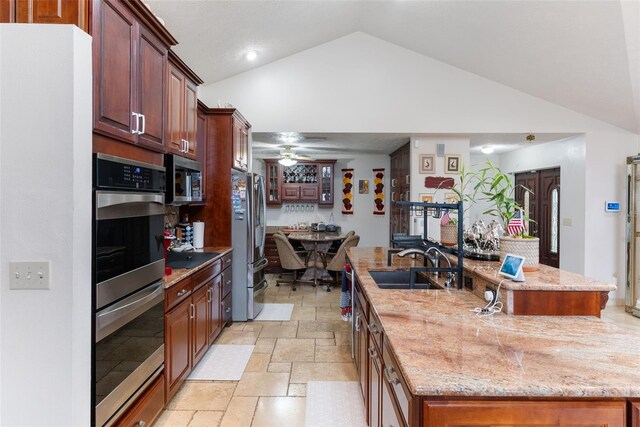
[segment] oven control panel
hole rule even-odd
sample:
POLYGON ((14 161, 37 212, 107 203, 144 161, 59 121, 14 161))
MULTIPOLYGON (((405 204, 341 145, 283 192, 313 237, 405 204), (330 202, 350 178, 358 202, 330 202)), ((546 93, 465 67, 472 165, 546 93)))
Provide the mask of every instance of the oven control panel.
POLYGON ((144 163, 103 154, 96 154, 94 158, 94 187, 105 189, 128 190, 159 192, 165 191, 166 187, 166 175, 164 167, 144 163))

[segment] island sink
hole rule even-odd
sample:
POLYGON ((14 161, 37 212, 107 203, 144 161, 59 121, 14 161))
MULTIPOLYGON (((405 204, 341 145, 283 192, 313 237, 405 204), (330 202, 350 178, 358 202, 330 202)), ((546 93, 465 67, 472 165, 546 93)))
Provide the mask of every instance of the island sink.
POLYGON ((443 287, 434 282, 423 274, 419 274, 419 271, 409 270, 383 271, 371 271, 370 269, 369 273, 376 284, 381 289, 443 289, 443 287))

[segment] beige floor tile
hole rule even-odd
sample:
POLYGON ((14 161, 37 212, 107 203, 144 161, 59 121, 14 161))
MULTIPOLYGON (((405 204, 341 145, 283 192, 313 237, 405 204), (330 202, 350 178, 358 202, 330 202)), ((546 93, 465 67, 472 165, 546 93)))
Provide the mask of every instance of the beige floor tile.
POLYGON ((225 411, 197 411, 194 415, 188 427, 218 427, 225 411))
POLYGON ((233 322, 229 327, 230 330, 243 330, 244 328, 248 323, 246 322, 233 322))
POLYGON ((327 331, 322 331, 302 330, 298 329, 297 338, 302 339, 334 339, 334 333, 327 331))
POLYGON ((254 372, 245 372, 242 377, 237 386, 234 395, 237 396, 286 396, 288 387, 289 377, 288 373, 254 372))
POLYGON ((299 331, 318 331, 341 332, 351 332, 351 323, 340 320, 333 321, 299 321, 299 331))
POLYGON ((312 307, 331 307, 331 303, 330 301, 318 300, 315 296, 305 295, 303 298, 302 305, 303 307, 307 306, 312 307))
POLYGON ((297 333, 297 325, 295 326, 264 326, 260 334, 260 338, 295 338, 297 333))
POLYGON ((318 307, 316 313, 316 320, 321 322, 326 321, 342 321, 341 312, 332 308, 318 307))
POLYGON ((258 397, 242 397, 234 396, 230 402, 219 427, 250 427, 252 422, 256 406, 258 401, 258 397))
POLYGON ((207 410, 212 411, 221 410, 225 410, 233 394, 236 387, 236 383, 226 382, 219 382, 215 383, 211 382, 191 381, 187 381, 168 404, 165 408, 175 410, 207 410))
POLYGON ((351 331, 347 332, 335 332, 335 344, 338 345, 351 345, 351 331))
POLYGON ((187 427, 189 424, 195 412, 196 411, 169 410, 164 410, 160 416, 154 424, 155 427, 187 427))
POLYGON ((255 347, 253 353, 258 353, 271 354, 273 351, 276 342, 276 338, 258 338, 255 344, 255 347))
POLYGON ((310 381, 354 381, 358 378, 354 363, 326 363, 304 362, 293 362, 290 383, 306 383, 310 381))
POLYGON ((273 362, 269 364, 268 368, 268 372, 281 372, 290 373, 291 369, 291 363, 289 362, 273 362))
POLYGON ((352 362, 351 353, 351 345, 341 345, 339 346, 320 346, 316 347, 315 352, 315 362, 352 362))
POLYGON ((290 321, 283 321, 281 322, 281 326, 294 326, 297 328, 299 324, 299 321, 297 320, 292 320, 290 321))
POLYGON ((247 322, 243 329, 243 331, 247 331, 247 332, 251 331, 258 332, 258 333, 262 330, 263 326, 264 325, 256 324, 252 323, 254 322, 247 322))
POLYGON ((307 388, 307 384, 296 384, 292 383, 290 384, 289 385, 288 396, 299 397, 304 397, 306 396, 307 388))
POLYGON ((313 287, 313 286, 307 283, 298 283, 296 291, 291 291, 291 295, 296 295, 305 296, 309 295, 311 296, 315 296, 317 292, 317 287, 313 287))
POLYGON ((316 307, 303 307, 299 305, 295 305, 293 310, 291 320, 298 320, 300 321, 305 320, 314 321, 316 318, 316 307))
POLYGON ((253 353, 250 358, 248 363, 245 369, 245 372, 266 372, 270 362, 271 356, 270 354, 257 353, 253 353))
POLYGON ((215 343, 218 344, 255 344, 257 339, 260 332, 258 331, 251 331, 229 330, 225 330, 215 343))
POLYGON ((315 341, 312 339, 299 339, 279 338, 276 343, 276 345, 271 358, 272 362, 313 361, 314 361, 314 355, 315 341))
POLYGON ((254 321, 251 323, 255 325, 268 326, 280 326, 282 322, 280 321, 254 321))
POLYGON ((335 339, 316 339, 315 341, 316 346, 335 346, 335 339))
POLYGON ((261 427, 304 426, 306 398, 302 397, 261 397, 258 402, 252 427, 261 427))

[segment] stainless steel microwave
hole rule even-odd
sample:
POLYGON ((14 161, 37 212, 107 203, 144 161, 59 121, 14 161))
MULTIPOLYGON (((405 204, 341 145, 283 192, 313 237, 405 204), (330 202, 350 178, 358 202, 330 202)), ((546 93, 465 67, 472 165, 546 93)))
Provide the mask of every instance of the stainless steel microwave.
POLYGON ((165 165, 167 173, 166 203, 175 205, 179 205, 202 202, 202 170, 201 163, 179 156, 168 153, 165 157, 165 165))

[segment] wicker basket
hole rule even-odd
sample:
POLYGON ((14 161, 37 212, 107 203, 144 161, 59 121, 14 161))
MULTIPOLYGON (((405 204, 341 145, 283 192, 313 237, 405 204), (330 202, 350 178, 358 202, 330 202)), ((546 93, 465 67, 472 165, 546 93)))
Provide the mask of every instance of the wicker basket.
POLYGON ((502 261, 507 253, 521 256, 525 258, 523 269, 525 271, 534 271, 538 269, 539 261, 539 238, 526 238, 500 237, 500 260, 502 261))
POLYGON ((458 241, 458 224, 447 224, 440 226, 440 238, 442 245, 447 246, 453 246, 457 245, 458 241))

